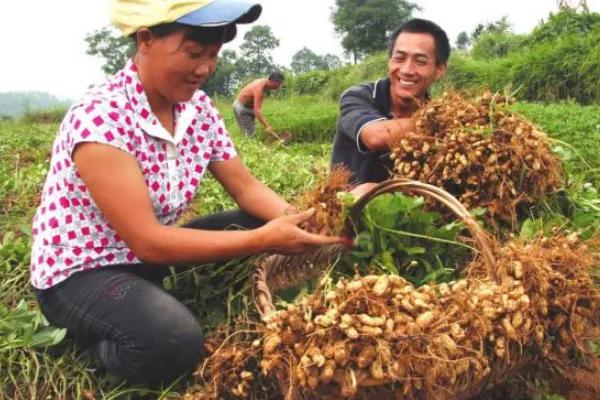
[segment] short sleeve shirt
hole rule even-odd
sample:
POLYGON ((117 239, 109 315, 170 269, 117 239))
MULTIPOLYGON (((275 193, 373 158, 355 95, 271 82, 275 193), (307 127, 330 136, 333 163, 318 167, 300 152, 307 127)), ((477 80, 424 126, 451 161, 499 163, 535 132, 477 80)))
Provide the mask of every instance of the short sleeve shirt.
POLYGON ((389 152, 375 151, 368 151, 360 141, 360 134, 365 127, 374 122, 393 118, 391 114, 390 84, 389 79, 381 79, 374 83, 367 83, 351 87, 343 93, 340 99, 340 112, 337 124, 332 154, 332 166, 341 164, 350 170, 352 174, 351 179, 353 183, 374 182, 381 182, 390 176, 390 171, 393 166, 389 157, 389 152))
POLYGON ((34 218, 32 230, 33 242, 30 269, 32 286, 39 289, 46 289, 64 280, 74 273, 110 265, 141 262, 105 219, 76 170, 71 154, 76 145, 83 142, 95 142, 116 147, 135 158, 143 175, 155 214, 162 225, 174 224, 190 203, 211 161, 227 161, 237 155, 220 115, 207 95, 198 89, 190 101, 177 104, 174 108, 175 126, 174 136, 170 134, 161 125, 151 109, 133 62, 129 61, 125 68, 104 84, 91 89, 82 100, 71 107, 63 120, 53 146, 50 167, 43 190, 40 203, 34 218))

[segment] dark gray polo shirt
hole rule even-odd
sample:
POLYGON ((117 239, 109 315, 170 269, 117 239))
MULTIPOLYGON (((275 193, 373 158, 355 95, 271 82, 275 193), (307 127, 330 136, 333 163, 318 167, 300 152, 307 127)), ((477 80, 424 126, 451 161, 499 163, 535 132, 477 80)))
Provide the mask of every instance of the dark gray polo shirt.
POLYGON ((374 122, 393 118, 391 114, 390 83, 388 78, 383 78, 374 83, 366 83, 351 87, 344 92, 340 99, 340 112, 337 124, 332 154, 332 166, 343 163, 352 173, 352 183, 375 182, 382 182, 389 177, 393 164, 389 157, 389 151, 368 151, 360 140, 360 133, 368 125, 374 122))

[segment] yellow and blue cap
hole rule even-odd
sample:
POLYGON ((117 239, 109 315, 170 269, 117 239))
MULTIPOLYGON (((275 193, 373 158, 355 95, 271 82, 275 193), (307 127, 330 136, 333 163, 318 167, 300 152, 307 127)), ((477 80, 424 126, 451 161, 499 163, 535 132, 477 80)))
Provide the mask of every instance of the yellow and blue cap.
POLYGON ((243 0, 111 0, 111 19, 113 24, 127 37, 143 27, 150 27, 165 23, 177 22, 186 25, 202 27, 217 27, 231 25, 239 23, 250 23, 256 21, 262 12, 262 7, 259 3, 243 0))

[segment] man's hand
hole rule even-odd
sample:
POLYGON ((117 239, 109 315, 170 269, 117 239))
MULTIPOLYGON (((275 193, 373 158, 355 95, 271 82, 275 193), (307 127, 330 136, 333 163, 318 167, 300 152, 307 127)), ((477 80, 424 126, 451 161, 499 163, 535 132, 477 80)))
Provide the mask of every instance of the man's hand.
POLYGON ((273 128, 269 126, 266 130, 267 132, 273 139, 282 141, 283 140, 281 136, 272 129, 273 128))
POLYGON ((346 238, 320 235, 307 232, 298 227, 298 226, 312 217, 315 211, 314 208, 300 213, 279 217, 269 222, 257 230, 261 232, 261 236, 268 251, 284 254, 296 254, 304 252, 320 246, 335 244, 342 244, 351 245, 351 240, 346 238))
POLYGON ((416 132, 416 120, 412 117, 406 117, 404 118, 398 118, 391 120, 397 124, 396 129, 392 129, 390 132, 393 138, 395 134, 404 135, 414 133, 416 132))
POLYGON ((416 124, 413 117, 405 117, 403 118, 396 118, 389 120, 375 122, 368 125, 364 128, 360 135, 361 141, 366 148, 371 151, 383 151, 388 150, 391 143, 395 140, 405 135, 414 133, 416 129, 416 124))

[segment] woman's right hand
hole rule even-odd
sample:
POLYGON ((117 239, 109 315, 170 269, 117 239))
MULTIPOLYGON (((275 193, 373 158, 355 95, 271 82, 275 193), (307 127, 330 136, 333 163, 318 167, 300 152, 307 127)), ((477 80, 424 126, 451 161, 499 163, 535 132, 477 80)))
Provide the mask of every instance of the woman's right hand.
POLYGON ((286 215, 272 220, 260 228, 261 238, 267 251, 283 254, 298 254, 315 248, 321 246, 335 244, 343 244, 350 246, 353 242, 348 238, 328 236, 310 233, 300 228, 298 225, 306 221, 316 212, 313 208, 309 210, 290 215, 286 215))
POLYGON ((354 187, 348 192, 356 197, 355 198, 359 199, 360 198, 370 191, 376 186, 378 185, 378 183, 372 182, 365 182, 354 187))

